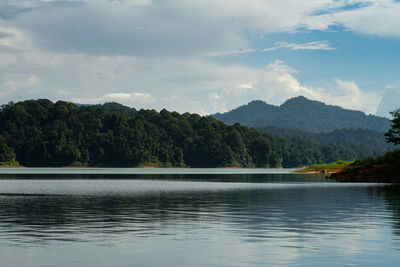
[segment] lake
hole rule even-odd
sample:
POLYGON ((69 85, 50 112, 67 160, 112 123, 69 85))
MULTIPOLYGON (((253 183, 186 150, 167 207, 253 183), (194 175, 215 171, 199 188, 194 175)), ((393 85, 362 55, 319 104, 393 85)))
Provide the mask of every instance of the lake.
POLYGON ((293 174, 289 170, 247 169, 99 169, 25 168, 21 169, 0 169, 0 266, 271 266, 376 266, 400 266, 400 186, 383 184, 357 184, 332 182, 319 175, 293 174))

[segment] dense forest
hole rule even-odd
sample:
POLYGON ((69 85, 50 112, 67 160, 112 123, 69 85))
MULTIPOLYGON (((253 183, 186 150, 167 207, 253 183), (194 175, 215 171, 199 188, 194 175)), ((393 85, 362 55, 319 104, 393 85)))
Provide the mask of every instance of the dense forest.
POLYGON ((236 124, 229 126, 211 117, 203 117, 196 114, 149 110, 137 110, 114 103, 88 106, 59 101, 54 103, 46 99, 40 99, 2 105, 0 111, 0 161, 18 160, 23 166, 79 166, 130 167, 147 165, 156 166, 199 167, 224 167, 231 166, 254 167, 292 167, 343 160, 350 160, 378 155, 381 151, 374 151, 362 144, 343 144, 321 143, 315 140, 298 137, 288 137, 268 133, 236 124))
POLYGON ((263 132, 282 135, 289 137, 298 137, 315 140, 320 143, 330 144, 328 143, 337 144, 346 144, 351 146, 354 145, 356 146, 361 145, 365 148, 369 150, 374 154, 382 154, 386 152, 395 149, 394 144, 388 143, 383 133, 371 130, 365 129, 346 129, 334 130, 330 132, 315 133, 288 128, 283 128, 272 126, 268 127, 263 127, 258 129, 263 132))
POLYGON ((227 124, 231 125, 237 122, 250 127, 260 128, 273 126, 283 128, 289 128, 316 133, 327 132, 340 129, 367 129, 379 132, 386 132, 390 127, 390 120, 386 118, 366 114, 360 111, 348 110, 337 106, 327 105, 321 102, 310 100, 304 97, 300 96, 288 100, 280 106, 276 106, 268 104, 260 100, 254 101, 230 111, 222 114, 218 113, 211 116, 227 124))

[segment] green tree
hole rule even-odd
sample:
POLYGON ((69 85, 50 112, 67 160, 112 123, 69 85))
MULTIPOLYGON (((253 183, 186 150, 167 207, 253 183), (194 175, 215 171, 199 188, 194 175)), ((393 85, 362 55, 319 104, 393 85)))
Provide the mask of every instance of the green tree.
POLYGON ((397 111, 389 112, 391 113, 393 118, 391 121, 391 128, 385 135, 387 139, 387 142, 390 142, 396 144, 394 145, 399 145, 400 143, 400 109, 395 110, 397 111))
POLYGON ((6 142, 4 138, 0 134, 0 162, 4 162, 11 161, 15 159, 15 154, 12 148, 9 147, 6 142))

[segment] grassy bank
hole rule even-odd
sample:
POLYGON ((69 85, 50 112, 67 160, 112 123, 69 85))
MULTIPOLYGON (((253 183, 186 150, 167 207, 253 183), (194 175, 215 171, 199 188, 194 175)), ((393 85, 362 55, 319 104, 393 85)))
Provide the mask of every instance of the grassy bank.
POLYGON ((18 161, 10 161, 6 162, 0 162, 0 168, 3 167, 22 167, 24 166, 20 165, 18 161))
POLYGON ((295 172, 306 173, 324 173, 328 174, 337 172, 343 169, 352 163, 354 162, 352 161, 344 161, 341 160, 327 164, 323 164, 313 165, 309 167, 298 170, 295 172))

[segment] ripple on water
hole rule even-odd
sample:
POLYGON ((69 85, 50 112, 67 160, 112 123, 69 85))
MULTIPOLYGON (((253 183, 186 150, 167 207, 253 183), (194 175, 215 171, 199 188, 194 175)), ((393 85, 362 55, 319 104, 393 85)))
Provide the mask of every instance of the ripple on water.
POLYGON ((88 266, 110 266, 109 258, 118 259, 119 265, 129 265, 133 259, 138 266, 152 265, 175 266, 187 261, 193 266, 241 266, 270 264, 275 265, 336 265, 369 263, 390 264, 398 260, 400 225, 398 188, 391 186, 380 186, 369 184, 308 183, 301 181, 258 183, 189 181, 125 180, 0 180, 0 256, 8 266, 24 266, 13 253, 33 253, 32 264, 38 266, 47 264, 69 266, 76 264, 88 266), (67 253, 74 253, 74 261, 66 257, 67 253))

